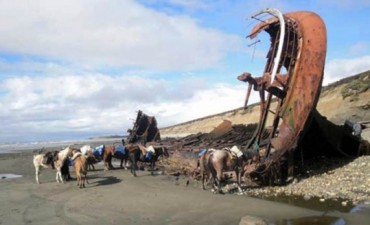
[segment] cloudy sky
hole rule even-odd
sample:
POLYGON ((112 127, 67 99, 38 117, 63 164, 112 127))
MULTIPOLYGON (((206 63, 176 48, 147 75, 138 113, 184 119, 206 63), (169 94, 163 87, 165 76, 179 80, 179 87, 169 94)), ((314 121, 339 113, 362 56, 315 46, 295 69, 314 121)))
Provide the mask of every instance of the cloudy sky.
POLYGON ((127 129, 132 127, 137 110, 141 109, 147 114, 156 116, 159 126, 163 127, 240 107, 244 100, 246 85, 237 81, 236 76, 246 71, 259 75, 264 62, 263 43, 248 47, 251 41, 244 38, 255 23, 249 16, 265 7, 273 7, 285 12, 304 10, 314 11, 323 18, 327 26, 328 42, 324 84, 370 69, 370 35, 369 22, 370 0, 349 1, 321 0, 304 1, 282 0, 135 0, 64 0, 0 1, 0 119, 1 123, 0 142, 79 139, 99 135, 115 134, 123 135, 127 129))

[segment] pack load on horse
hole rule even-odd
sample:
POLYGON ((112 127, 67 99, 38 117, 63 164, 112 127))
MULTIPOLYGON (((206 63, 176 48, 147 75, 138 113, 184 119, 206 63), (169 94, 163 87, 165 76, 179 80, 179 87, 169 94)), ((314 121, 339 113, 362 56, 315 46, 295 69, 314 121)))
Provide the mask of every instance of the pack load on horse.
POLYGON ((122 168, 124 167, 126 169, 127 169, 127 165, 128 153, 125 146, 125 142, 122 138, 122 145, 120 145, 116 146, 115 153, 113 156, 114 158, 119 159, 121 160, 120 165, 121 169, 122 168), (123 167, 123 163, 125 160, 125 162, 123 167))
POLYGON ((128 158, 131 162, 131 172, 133 176, 136 176, 136 172, 137 164, 138 161, 143 162, 150 163, 151 170, 151 174, 153 175, 154 167, 156 162, 160 156, 164 156, 167 157, 169 156, 167 148, 164 146, 158 145, 160 146, 152 146, 147 148, 144 146, 140 144, 127 144, 126 143, 125 148, 128 154, 128 158))
POLYGON ((103 155, 105 149, 105 145, 100 145, 98 146, 97 146, 92 150, 95 157, 99 159, 101 159, 103 155))
POLYGON ((155 157, 155 150, 153 146, 151 144, 150 146, 146 148, 142 148, 143 151, 144 149, 143 155, 145 155, 145 160, 150 160, 154 155, 155 157))

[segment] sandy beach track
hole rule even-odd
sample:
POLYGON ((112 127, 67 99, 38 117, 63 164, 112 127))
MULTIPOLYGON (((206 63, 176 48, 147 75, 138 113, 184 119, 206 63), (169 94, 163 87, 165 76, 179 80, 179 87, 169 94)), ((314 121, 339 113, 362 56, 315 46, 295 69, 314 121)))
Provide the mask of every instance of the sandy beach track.
MULTIPOLYGON (((138 177, 132 177, 129 171, 118 169, 103 172, 101 165, 97 165, 97 170, 88 173, 89 183, 85 189, 79 189, 76 185, 76 180, 70 181, 65 184, 58 184, 55 180, 55 170, 47 169, 42 170, 40 177, 41 185, 35 184, 34 169, 32 163, 32 153, 26 154, 0 154, 0 173, 10 173, 22 175, 22 178, 6 179, 0 179, 0 224, 120 224, 239 224, 241 218, 247 215, 261 217, 272 223, 307 217, 331 216, 344 219, 347 224, 370 224, 370 215, 355 213, 322 212, 244 196, 232 195, 215 195, 207 191, 201 191, 199 183, 190 183, 187 187, 186 180, 181 178, 177 181, 171 177, 164 175, 151 176, 148 171, 138 171, 138 177)), ((72 169, 71 174, 75 177, 72 169)))

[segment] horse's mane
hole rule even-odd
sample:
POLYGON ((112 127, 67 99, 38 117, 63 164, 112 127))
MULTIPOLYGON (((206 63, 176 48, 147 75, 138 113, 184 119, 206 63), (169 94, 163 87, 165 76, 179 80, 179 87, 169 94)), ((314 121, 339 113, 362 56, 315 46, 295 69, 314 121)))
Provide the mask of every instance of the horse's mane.
POLYGON ((58 155, 58 159, 61 160, 65 160, 70 152, 72 151, 72 148, 69 146, 64 149, 60 151, 59 151, 58 155))

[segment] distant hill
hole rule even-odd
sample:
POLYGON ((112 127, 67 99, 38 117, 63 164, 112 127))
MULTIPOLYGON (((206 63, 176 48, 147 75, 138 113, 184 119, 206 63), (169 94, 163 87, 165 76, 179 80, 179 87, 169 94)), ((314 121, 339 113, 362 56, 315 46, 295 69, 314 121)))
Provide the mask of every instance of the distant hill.
POLYGON ((102 139, 118 139, 127 138, 127 136, 113 135, 105 135, 103 136, 90 137, 89 139, 91 140, 102 139))
MULTIPOLYGON (((364 121, 370 121, 370 70, 365 72, 345 78, 322 88, 317 108, 321 115, 325 116, 329 120, 337 124, 344 124, 345 120, 350 120, 355 122, 364 121)), ((250 105, 245 111, 242 107, 236 109, 213 115, 166 127, 160 129, 161 137, 181 137, 201 132, 202 133, 207 133, 211 131, 225 120, 231 121, 232 125, 241 124, 246 124, 257 123, 259 119, 260 111, 259 103, 250 105)), ((362 134, 370 138, 370 129, 366 129, 367 130, 362 134)))

